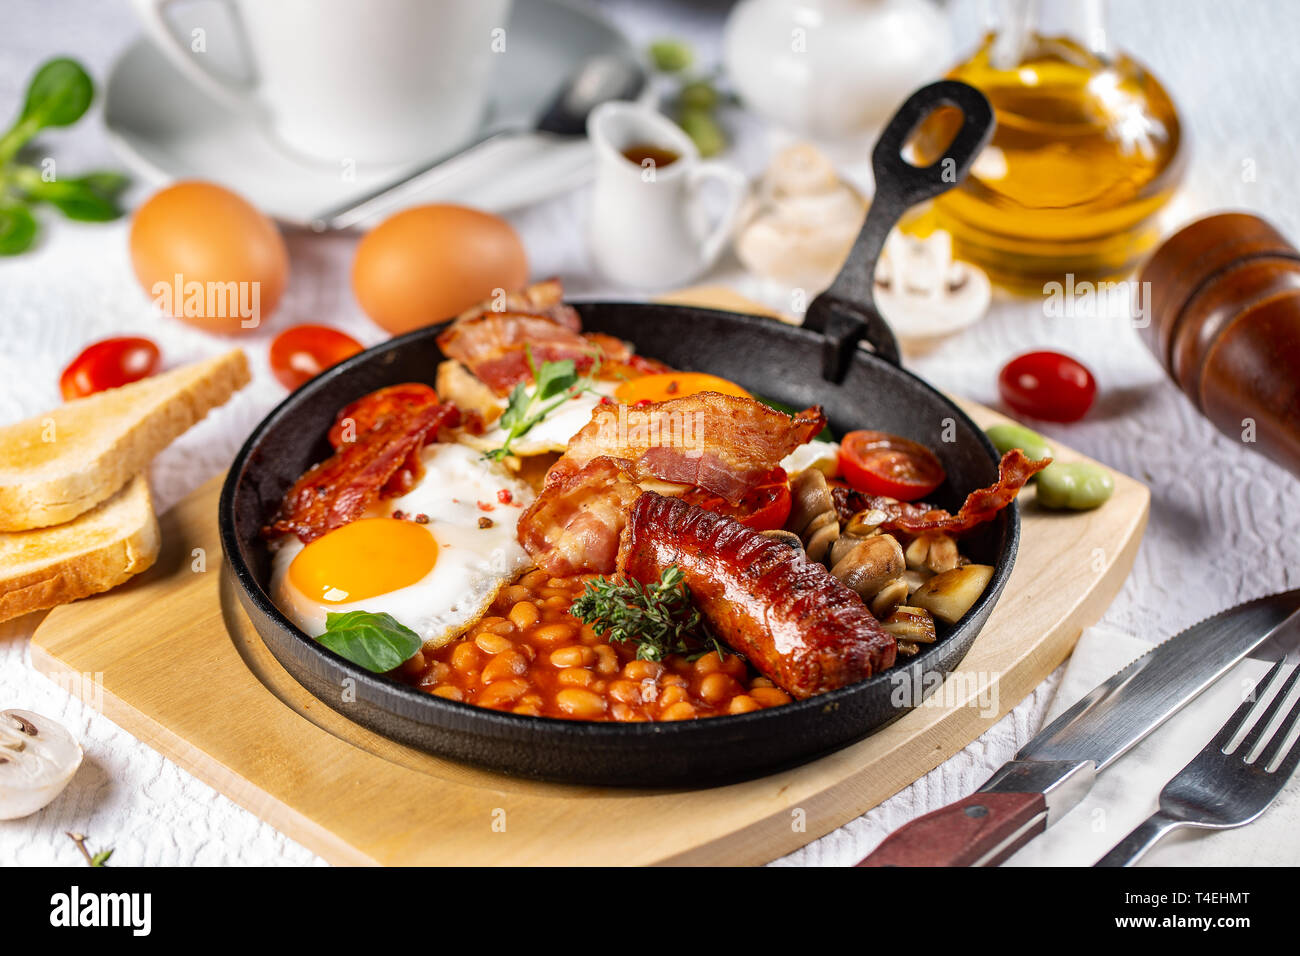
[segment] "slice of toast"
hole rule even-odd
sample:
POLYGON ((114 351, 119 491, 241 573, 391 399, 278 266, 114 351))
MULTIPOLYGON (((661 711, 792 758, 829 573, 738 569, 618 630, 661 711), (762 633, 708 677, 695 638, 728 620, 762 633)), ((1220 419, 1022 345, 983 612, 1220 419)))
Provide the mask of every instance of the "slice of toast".
POLYGON ((69 402, 49 412, 0 429, 0 532, 46 527, 70 521, 112 496, 133 477, 145 470, 155 455, 249 381, 248 364, 243 352, 237 349, 221 356, 157 375, 128 385, 69 402))
POLYGON ((146 477, 138 474, 105 502, 67 523, 55 527, 0 534, 0 621, 107 590, 153 565, 160 547, 160 536, 146 477))

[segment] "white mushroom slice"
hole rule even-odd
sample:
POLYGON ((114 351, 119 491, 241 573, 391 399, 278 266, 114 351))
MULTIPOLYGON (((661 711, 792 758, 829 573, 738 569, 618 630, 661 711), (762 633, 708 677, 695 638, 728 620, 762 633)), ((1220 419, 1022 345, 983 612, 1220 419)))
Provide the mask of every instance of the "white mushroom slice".
POLYGON ((51 803, 67 785, 82 762, 82 747, 63 726, 43 716, 26 710, 11 709, 0 712, 0 819, 15 819, 29 815, 51 803))

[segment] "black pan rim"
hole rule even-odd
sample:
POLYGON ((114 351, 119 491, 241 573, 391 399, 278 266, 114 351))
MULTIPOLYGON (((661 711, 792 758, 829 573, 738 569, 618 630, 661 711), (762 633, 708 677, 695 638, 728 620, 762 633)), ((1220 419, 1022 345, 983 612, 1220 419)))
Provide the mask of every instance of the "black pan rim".
MULTIPOLYGON (((426 709, 445 718, 469 722, 485 732, 518 739, 523 735, 564 735, 612 741, 669 736, 688 740, 694 735, 714 735, 726 729, 778 726, 796 714, 836 709, 841 701, 886 683, 900 681, 899 674, 913 674, 919 679, 930 656, 940 657, 973 621, 980 620, 998 599, 1013 570, 1019 544, 1020 520, 1018 500, 1003 510, 1007 521, 1004 545, 989 585, 976 603, 943 639, 903 662, 864 681, 803 700, 739 715, 720 715, 691 721, 628 723, 519 715, 437 697, 404 683, 367 670, 325 648, 303 632, 280 611, 243 558, 234 520, 235 500, 244 473, 257 464, 252 459, 264 435, 308 396, 326 390, 356 367, 373 360, 378 355, 433 338, 450 323, 444 322, 400 335, 368 348, 331 368, 289 394, 259 422, 236 454, 222 487, 218 510, 219 533, 225 561, 246 600, 307 655, 353 679, 377 697, 402 704, 404 713, 426 709)), ((864 351, 860 357, 912 378, 974 431, 992 462, 998 462, 997 451, 982 431, 955 402, 913 373, 864 351)), ((768 335, 777 332, 820 342, 820 334, 761 316, 690 306, 693 312, 713 313, 731 322, 741 320, 768 335)), ((574 307, 625 308, 666 308, 665 303, 572 299, 574 307)))

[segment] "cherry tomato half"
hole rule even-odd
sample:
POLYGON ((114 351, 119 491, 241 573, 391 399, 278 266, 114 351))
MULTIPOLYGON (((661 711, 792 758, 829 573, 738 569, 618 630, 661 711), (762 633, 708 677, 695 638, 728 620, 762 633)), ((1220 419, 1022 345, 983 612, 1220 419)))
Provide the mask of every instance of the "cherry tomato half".
POLYGON ((1078 361, 1066 355, 1051 351, 1035 351, 1018 356, 1004 366, 998 377, 999 392, 1004 402, 1017 413, 1046 421, 1073 422, 1083 417, 1093 403, 1096 392, 1096 384, 1092 373, 1078 361))
POLYGON ((788 477, 785 471, 779 467, 773 469, 734 506, 722 498, 700 489, 693 489, 682 496, 683 500, 714 512, 736 518, 740 523, 757 531, 775 530, 782 527, 789 515, 792 505, 788 477))
POLYGON ((103 340, 92 344, 82 351, 63 371, 60 378, 60 388, 64 400, 71 400, 138 381, 155 373, 160 363, 160 350, 150 339, 139 337, 120 337, 103 340))
POLYGON ((841 442, 839 465, 843 478, 852 487, 867 494, 892 497, 902 501, 913 501, 931 494, 945 479, 945 470, 935 455, 925 446, 905 438, 878 431, 862 430, 847 433, 841 442))
POLYGON ((270 362, 273 373, 286 388, 295 389, 324 370, 362 351, 360 343, 341 331, 327 326, 311 324, 303 324, 288 328, 275 338, 270 347, 270 362))

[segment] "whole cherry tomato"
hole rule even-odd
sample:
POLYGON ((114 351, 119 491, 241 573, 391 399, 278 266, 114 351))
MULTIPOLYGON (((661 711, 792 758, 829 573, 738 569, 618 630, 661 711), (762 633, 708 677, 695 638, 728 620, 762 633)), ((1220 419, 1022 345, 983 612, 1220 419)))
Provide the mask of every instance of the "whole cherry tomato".
POLYGON ((850 486, 867 494, 891 497, 903 501, 914 501, 932 493, 945 479, 945 470, 935 455, 926 447, 912 440, 882 432, 863 430, 850 432, 843 437, 840 449, 839 464, 841 475, 850 486))
POLYGON ((1091 372, 1078 361, 1066 355, 1051 351, 1035 351, 1018 356, 1004 366, 998 377, 999 392, 1004 402, 1017 413, 1046 421, 1073 422, 1083 417, 1093 403, 1096 392, 1096 382, 1091 372))
POLYGON ((362 345, 343 332, 325 325, 303 324, 288 328, 275 338, 270 347, 270 362, 273 373, 286 388, 295 389, 324 370, 362 351, 362 345))
POLYGON ((757 531, 775 530, 782 527, 789 515, 792 505, 788 476, 784 470, 778 467, 772 470, 733 507, 725 499, 699 489, 693 489, 682 496, 684 500, 708 510, 735 518, 742 524, 757 531))
POLYGON ((63 371, 60 378, 60 388, 64 400, 71 400, 138 381, 155 373, 159 367, 160 353, 158 348, 150 339, 139 337, 120 337, 103 340, 92 344, 82 351, 63 371))

